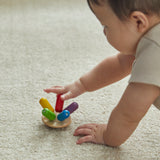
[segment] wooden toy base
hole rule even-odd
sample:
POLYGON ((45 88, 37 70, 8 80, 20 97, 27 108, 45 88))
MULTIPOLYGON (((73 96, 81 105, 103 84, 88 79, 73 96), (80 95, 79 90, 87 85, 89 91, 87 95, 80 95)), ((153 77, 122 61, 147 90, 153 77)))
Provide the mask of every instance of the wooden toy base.
POLYGON ((47 124, 48 127, 55 128, 63 128, 69 126, 71 123, 71 116, 65 120, 63 121, 61 121, 57 120, 57 118, 53 121, 51 121, 45 117, 43 116, 42 115, 42 120, 46 126, 47 124))

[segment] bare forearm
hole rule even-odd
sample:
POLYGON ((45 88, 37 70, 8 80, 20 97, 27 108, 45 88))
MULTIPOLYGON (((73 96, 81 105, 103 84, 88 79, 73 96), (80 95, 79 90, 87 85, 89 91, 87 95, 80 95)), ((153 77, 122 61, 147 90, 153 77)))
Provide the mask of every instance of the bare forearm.
POLYGON ((105 132, 104 133, 104 141, 106 145, 115 147, 119 146, 127 140, 131 135, 134 131, 138 125, 138 122, 132 122, 126 121, 122 115, 118 113, 118 112, 115 108, 112 112, 112 113, 108 122, 107 128, 105 132))
POLYGON ((87 91, 93 91, 108 85, 113 83, 123 78, 129 74, 130 74, 131 70, 131 68, 134 58, 130 56, 125 56, 120 53, 118 55, 107 58, 104 60, 89 72, 80 78, 81 83, 82 83, 87 91))

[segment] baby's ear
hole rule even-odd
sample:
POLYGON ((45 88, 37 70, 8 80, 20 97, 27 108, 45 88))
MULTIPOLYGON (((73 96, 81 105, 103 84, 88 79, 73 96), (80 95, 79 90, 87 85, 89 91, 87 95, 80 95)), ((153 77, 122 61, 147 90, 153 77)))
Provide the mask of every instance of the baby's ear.
POLYGON ((138 32, 144 33, 147 29, 148 31, 149 25, 149 21, 147 16, 143 13, 139 11, 135 11, 131 13, 130 19, 133 23, 133 25, 134 23, 136 27, 138 32))

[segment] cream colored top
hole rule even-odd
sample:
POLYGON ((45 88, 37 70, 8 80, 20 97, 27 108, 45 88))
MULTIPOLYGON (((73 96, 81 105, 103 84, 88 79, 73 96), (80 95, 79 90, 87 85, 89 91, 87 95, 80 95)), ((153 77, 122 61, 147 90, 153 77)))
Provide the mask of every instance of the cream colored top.
MULTIPOLYGON (((146 33, 140 41, 138 45, 135 57, 135 60, 133 64, 132 69, 131 76, 128 83, 135 82, 150 84, 160 87, 160 22, 159 24, 155 26, 150 30, 146 33)), ((159 96, 154 103, 155 106, 159 109, 160 109, 160 96, 159 96)))

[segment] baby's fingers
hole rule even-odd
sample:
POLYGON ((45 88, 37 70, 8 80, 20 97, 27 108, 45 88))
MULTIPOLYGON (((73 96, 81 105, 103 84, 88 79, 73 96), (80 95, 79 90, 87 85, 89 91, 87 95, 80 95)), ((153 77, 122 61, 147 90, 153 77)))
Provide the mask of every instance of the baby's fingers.
POLYGON ((74 135, 74 136, 85 135, 91 135, 92 133, 91 129, 86 128, 84 129, 79 129, 75 130, 74 135))
POLYGON ((79 144, 85 143, 88 142, 94 142, 92 135, 88 135, 86 136, 85 136, 79 139, 79 141, 78 139, 76 143, 79 144))
POLYGON ((52 93, 60 94, 65 92, 65 88, 61 86, 55 86, 51 88, 44 89, 45 92, 49 93, 54 92, 52 93))

